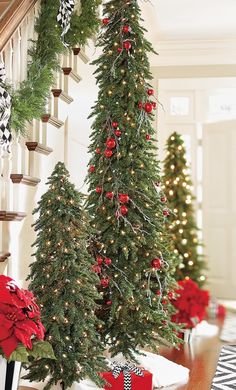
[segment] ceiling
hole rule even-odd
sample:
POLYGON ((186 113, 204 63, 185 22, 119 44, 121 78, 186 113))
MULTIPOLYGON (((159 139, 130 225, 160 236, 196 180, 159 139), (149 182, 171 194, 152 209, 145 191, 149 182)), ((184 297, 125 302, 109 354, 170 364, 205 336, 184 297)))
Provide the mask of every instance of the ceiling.
POLYGON ((148 37, 154 44, 161 41, 194 40, 213 40, 236 39, 236 0, 138 0, 142 9, 145 22, 145 26, 148 30, 148 37))

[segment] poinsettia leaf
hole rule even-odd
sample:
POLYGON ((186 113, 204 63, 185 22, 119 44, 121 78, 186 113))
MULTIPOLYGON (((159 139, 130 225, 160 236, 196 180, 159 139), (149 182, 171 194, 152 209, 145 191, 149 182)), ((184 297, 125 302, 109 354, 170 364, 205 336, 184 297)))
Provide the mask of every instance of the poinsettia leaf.
POLYGON ((37 341, 33 343, 33 348, 30 352, 30 355, 37 359, 38 358, 47 358, 51 359, 56 360, 53 349, 50 343, 46 341, 37 341))
POLYGON ((13 351, 8 360, 9 362, 12 361, 16 361, 24 363, 27 363, 28 361, 28 357, 29 355, 27 349, 24 345, 18 345, 18 346, 15 351, 13 351))

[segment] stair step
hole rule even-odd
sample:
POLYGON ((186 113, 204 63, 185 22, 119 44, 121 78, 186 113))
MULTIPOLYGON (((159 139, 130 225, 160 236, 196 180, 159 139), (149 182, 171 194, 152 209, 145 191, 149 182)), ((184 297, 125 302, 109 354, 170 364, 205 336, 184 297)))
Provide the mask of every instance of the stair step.
POLYGON ((53 116, 50 114, 44 114, 41 118, 42 122, 44 123, 48 123, 56 127, 57 128, 61 128, 64 123, 65 122, 63 122, 57 118, 53 116))
POLYGON ((62 68, 64 75, 68 75, 69 76, 78 83, 81 81, 81 77, 75 72, 73 71, 72 67, 64 67, 62 68))
POLYGON ((73 98, 69 96, 66 92, 62 91, 62 89, 54 89, 50 90, 52 91, 54 97, 59 97, 65 102, 69 104, 73 102, 73 98))
POLYGON ((3 262, 5 262, 8 258, 9 257, 12 255, 8 252, 0 252, 0 263, 3 262))
POLYGON ((53 153, 53 149, 45 145, 41 144, 37 142, 30 141, 25 143, 29 151, 34 151, 45 155, 49 155, 52 151, 53 153))
POLYGON ((73 51, 74 55, 78 55, 85 64, 87 64, 89 62, 89 58, 81 48, 73 48, 73 51))
POLYGON ((24 217, 26 217, 26 213, 22 212, 18 212, 8 211, 0 210, 0 221, 19 221, 23 220, 24 217))
POLYGON ((10 177, 13 183, 17 184, 20 183, 25 184, 31 186, 36 186, 41 180, 38 178, 37 178, 30 176, 22 174, 11 174, 10 177))

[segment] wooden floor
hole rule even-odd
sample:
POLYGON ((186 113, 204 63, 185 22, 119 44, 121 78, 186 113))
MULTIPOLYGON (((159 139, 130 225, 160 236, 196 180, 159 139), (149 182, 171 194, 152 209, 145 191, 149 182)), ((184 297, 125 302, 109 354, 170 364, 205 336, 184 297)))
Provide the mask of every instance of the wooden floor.
MULTIPOLYGON (((186 367, 190 368, 190 374, 188 383, 181 386, 174 386, 164 389, 167 390, 210 390, 213 376, 214 376, 220 351, 223 344, 219 339, 219 335, 212 337, 194 337, 191 344, 185 344, 178 350, 167 348, 162 348, 160 352, 162 356, 186 367)), ((219 331, 223 323, 219 321, 217 322, 210 322, 219 326, 219 331)))

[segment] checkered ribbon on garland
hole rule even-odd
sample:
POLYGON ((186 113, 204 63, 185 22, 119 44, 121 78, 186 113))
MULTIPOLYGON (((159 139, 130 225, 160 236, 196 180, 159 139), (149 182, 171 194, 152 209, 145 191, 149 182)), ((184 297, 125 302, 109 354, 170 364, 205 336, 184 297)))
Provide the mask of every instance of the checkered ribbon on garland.
POLYGON ((118 362, 114 362, 112 366, 112 375, 116 380, 122 371, 124 375, 124 390, 132 390, 131 375, 132 371, 135 375, 142 377, 144 376, 143 370, 139 368, 134 365, 126 363, 123 364, 118 362))
POLYGON ((9 151, 9 147, 12 139, 12 135, 10 129, 11 106, 11 97, 10 95, 5 88, 6 74, 4 63, 3 63, 0 58, 0 146, 5 150, 9 151))
POLYGON ((61 33, 62 39, 64 36, 68 31, 70 27, 70 22, 73 10, 74 10, 75 2, 75 0, 60 0, 60 6, 57 17, 57 21, 62 28, 62 35, 61 33))

